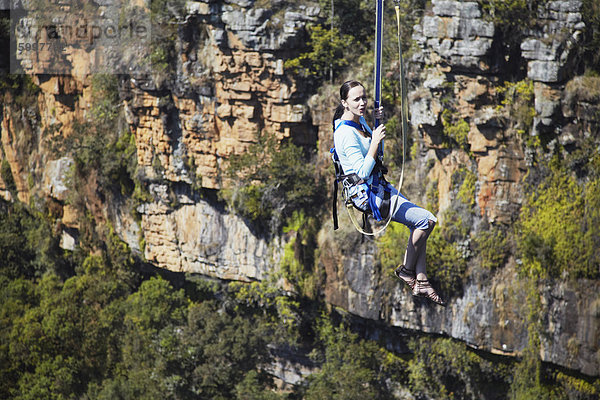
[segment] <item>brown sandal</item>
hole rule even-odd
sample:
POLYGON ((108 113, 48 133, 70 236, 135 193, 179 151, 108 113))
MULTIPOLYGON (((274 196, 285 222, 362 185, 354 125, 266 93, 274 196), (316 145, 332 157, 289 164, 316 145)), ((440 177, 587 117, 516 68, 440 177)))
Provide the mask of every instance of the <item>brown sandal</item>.
POLYGON ((411 291, 415 291, 414 290, 416 284, 416 280, 415 271, 408 270, 404 265, 400 265, 394 272, 395 276, 397 277, 404 282, 410 287, 411 291))
POLYGON ((413 290, 413 295, 415 296, 428 298, 435 303, 445 307, 446 305, 445 301, 440 297, 427 279, 423 280, 418 280, 417 278, 415 286, 413 290))

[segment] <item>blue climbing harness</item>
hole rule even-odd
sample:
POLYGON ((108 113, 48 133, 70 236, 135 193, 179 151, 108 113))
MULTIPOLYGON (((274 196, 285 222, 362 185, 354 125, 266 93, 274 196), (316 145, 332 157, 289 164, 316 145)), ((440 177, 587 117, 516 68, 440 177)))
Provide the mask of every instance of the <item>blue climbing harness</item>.
MULTIPOLYGON (((333 190, 333 216, 334 230, 338 229, 337 208, 337 202, 338 184, 341 183, 343 187, 342 192, 346 206, 353 206, 363 213, 363 226, 366 226, 366 218, 370 213, 376 221, 380 221, 388 215, 390 207, 391 189, 383 175, 388 172, 381 160, 383 156, 382 143, 379 147, 375 166, 371 174, 372 178, 371 184, 369 184, 355 173, 345 174, 334 146, 330 151, 335 170, 335 176, 333 190), (377 206, 376 199, 380 190, 384 190, 381 206, 377 206)), ((360 124, 349 120, 341 120, 335 128, 334 132, 343 125, 347 125, 372 136, 372 131, 366 123, 366 121, 361 116, 360 124)))

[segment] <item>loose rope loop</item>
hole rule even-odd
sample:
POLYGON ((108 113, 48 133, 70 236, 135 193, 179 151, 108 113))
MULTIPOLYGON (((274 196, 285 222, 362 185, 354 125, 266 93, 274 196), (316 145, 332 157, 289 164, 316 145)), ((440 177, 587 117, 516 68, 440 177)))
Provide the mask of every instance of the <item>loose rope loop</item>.
POLYGON ((405 79, 405 68, 402 54, 401 41, 400 9, 400 0, 395 0, 395 8, 397 23, 397 29, 398 49, 400 68, 400 80, 401 102, 402 139, 402 157, 401 174, 398 186, 399 193, 403 185, 406 154, 406 138, 408 130, 408 112, 407 89, 405 79))

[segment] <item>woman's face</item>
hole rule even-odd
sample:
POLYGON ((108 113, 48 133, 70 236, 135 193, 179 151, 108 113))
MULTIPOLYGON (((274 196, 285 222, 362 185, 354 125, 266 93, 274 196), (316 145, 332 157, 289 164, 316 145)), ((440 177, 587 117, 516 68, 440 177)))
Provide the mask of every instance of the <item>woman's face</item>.
POLYGON ((356 116, 364 116, 366 110, 367 100, 364 87, 362 86, 356 86, 349 90, 348 95, 346 100, 342 100, 342 104, 345 108, 346 112, 350 112, 356 116))

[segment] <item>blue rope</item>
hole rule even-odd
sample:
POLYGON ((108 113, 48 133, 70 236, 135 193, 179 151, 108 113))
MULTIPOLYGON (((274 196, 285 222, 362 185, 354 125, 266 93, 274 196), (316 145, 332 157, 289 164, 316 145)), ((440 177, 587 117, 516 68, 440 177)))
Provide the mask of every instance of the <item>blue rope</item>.
MULTIPOLYGON (((375 39, 375 55, 374 78, 374 106, 377 110, 381 105, 381 86, 382 64, 383 33, 383 16, 384 0, 377 0, 376 7, 376 16, 375 39)), ((376 128, 380 123, 379 119, 374 119, 374 127, 376 128)))

